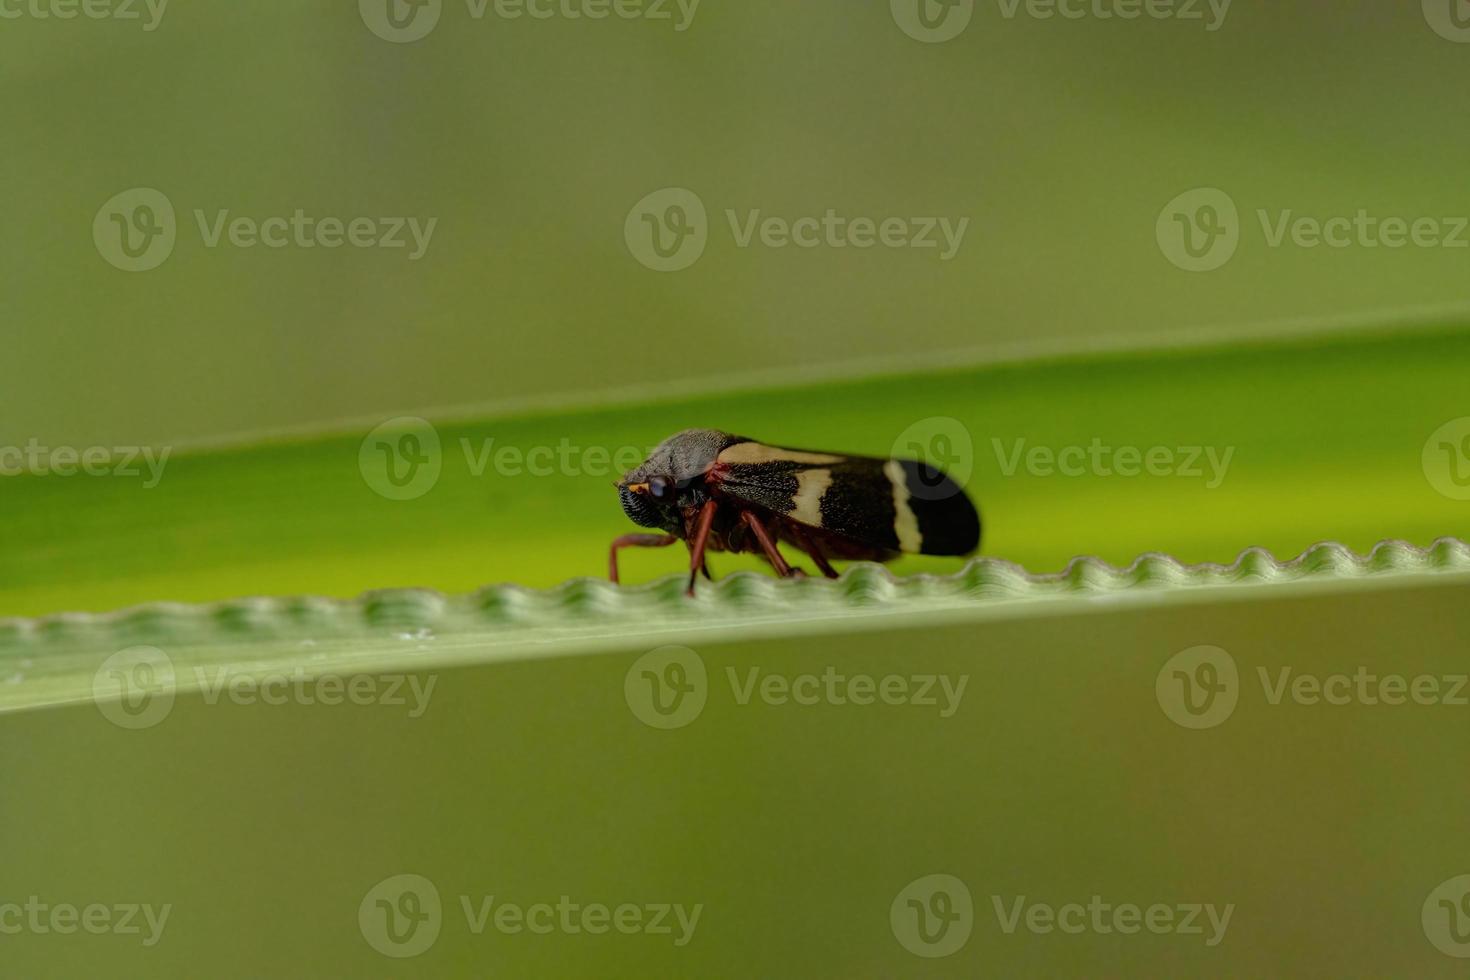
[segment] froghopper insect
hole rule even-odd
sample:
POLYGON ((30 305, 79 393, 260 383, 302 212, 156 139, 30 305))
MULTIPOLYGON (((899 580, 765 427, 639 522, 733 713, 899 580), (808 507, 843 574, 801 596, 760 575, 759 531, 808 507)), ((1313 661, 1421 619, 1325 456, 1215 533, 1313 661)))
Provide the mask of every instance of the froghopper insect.
POLYGON ((890 561, 904 554, 966 556, 978 550, 981 534, 980 514, 962 487, 937 468, 918 460, 870 457, 778 447, 712 429, 688 429, 668 438, 641 464, 616 483, 624 512, 635 524, 663 532, 627 534, 614 540, 609 551, 609 577, 618 583, 618 551, 627 547, 665 547, 683 539, 690 549, 689 595, 701 573, 708 577, 707 552, 757 553, 782 577, 805 574, 788 563, 777 546, 784 542, 807 554, 826 577, 837 577, 832 560, 890 561))

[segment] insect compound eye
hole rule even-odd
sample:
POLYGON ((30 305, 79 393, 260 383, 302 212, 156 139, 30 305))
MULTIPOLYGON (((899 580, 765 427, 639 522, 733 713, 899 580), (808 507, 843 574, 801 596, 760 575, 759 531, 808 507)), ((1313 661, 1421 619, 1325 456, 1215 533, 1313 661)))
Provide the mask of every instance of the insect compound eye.
POLYGON ((666 500, 672 496, 674 488, 672 482, 662 477, 656 477, 648 479, 648 490, 650 495, 657 500, 666 500))

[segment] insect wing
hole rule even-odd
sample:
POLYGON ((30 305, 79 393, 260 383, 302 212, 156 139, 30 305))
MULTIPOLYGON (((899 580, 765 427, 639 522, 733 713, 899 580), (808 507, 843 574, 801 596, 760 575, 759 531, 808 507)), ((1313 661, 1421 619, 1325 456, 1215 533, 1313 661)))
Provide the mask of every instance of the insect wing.
POLYGON ((829 454, 742 442, 721 451, 710 477, 722 492, 745 503, 776 513, 804 525, 846 537, 874 549, 936 555, 965 555, 975 551, 980 539, 979 515, 961 487, 936 468, 916 461, 829 454))

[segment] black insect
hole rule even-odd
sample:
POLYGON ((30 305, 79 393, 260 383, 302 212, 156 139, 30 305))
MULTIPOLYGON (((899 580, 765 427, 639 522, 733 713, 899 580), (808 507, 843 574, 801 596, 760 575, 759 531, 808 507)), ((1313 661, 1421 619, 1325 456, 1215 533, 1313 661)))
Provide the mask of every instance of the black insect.
POLYGON ((923 461, 887 459, 779 448, 715 430, 689 429, 664 440, 643 463, 617 483, 624 511, 633 522, 665 533, 623 535, 612 543, 609 556, 609 578, 618 582, 617 553, 623 547, 664 547, 684 539, 690 550, 690 595, 701 571, 709 578, 706 552, 758 553, 783 577, 805 574, 787 563, 776 545, 783 541, 808 554, 826 577, 837 577, 830 560, 890 561, 904 553, 951 556, 971 555, 979 546, 981 527, 978 512, 961 487, 941 471, 923 461))

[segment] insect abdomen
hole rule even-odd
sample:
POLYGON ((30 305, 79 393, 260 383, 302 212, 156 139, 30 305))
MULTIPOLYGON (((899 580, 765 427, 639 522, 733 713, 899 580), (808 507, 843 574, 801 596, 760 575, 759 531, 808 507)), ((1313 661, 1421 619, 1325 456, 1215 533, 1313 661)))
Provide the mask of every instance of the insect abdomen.
POLYGON ((981 526, 979 514, 963 489, 945 474, 931 466, 911 460, 889 460, 884 470, 895 489, 895 525, 900 549, 906 552, 945 556, 964 556, 976 551, 980 542, 981 526))
POLYGON ((890 460, 855 460, 832 468, 832 479, 821 499, 822 527, 888 549, 906 553, 948 556, 966 555, 977 549, 980 537, 979 515, 961 487, 937 469, 915 461, 894 459, 890 460))

